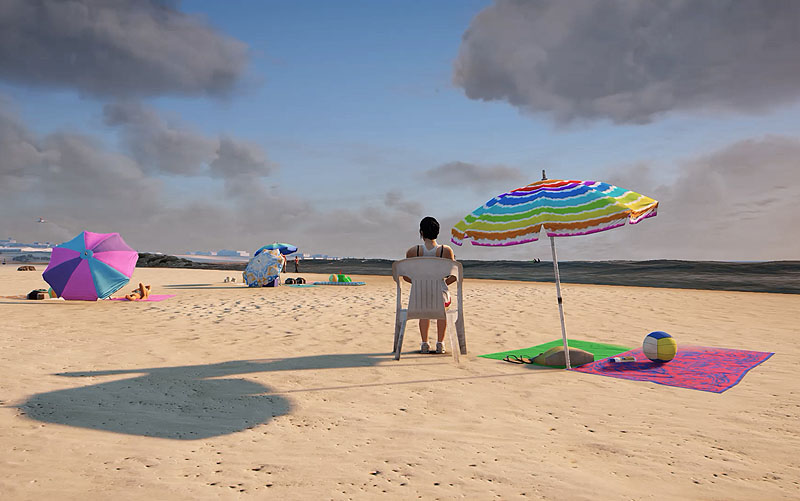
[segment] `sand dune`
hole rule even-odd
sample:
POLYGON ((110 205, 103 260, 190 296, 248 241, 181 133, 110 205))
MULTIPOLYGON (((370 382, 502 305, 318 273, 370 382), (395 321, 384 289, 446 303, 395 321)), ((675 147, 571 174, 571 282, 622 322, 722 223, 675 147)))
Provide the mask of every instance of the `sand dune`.
MULTIPOLYGON (((193 499, 252 497, 258 499, 566 499, 797 499, 800 495, 800 449, 797 322, 800 296, 790 295, 576 285, 563 285, 568 332, 572 338, 635 346, 652 330, 666 330, 681 343, 777 352, 726 393, 717 394, 482 359, 475 355, 535 345, 561 336, 553 284, 465 280, 466 333, 470 354, 455 366, 451 356, 418 355, 418 336, 412 324, 400 362, 390 357, 396 292, 390 277, 362 276, 367 286, 257 289, 222 282, 232 271, 137 269, 132 281, 153 284, 154 292, 178 295, 158 303, 33 301, 0 299, 0 491, 5 499, 193 499)), ((0 267, 0 295, 22 294, 42 285, 41 271, 25 273, 0 267)), ((324 277, 300 273, 308 280, 324 277)))

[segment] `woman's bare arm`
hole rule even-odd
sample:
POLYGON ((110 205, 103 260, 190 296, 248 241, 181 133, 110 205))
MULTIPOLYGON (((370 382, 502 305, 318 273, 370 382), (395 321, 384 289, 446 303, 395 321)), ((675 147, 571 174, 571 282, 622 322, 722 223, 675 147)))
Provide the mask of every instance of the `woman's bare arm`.
MULTIPOLYGON (((406 253, 406 258, 418 257, 417 256, 417 246, 416 246, 409 248, 406 253)), ((411 280, 407 277, 403 276, 403 278, 406 282, 411 283, 411 280)))
MULTIPOLYGON (((455 257, 453 249, 447 245, 443 245, 442 258, 455 260, 455 257)), ((455 276, 450 276, 445 279, 446 284, 449 285, 453 283, 457 280, 455 276)))

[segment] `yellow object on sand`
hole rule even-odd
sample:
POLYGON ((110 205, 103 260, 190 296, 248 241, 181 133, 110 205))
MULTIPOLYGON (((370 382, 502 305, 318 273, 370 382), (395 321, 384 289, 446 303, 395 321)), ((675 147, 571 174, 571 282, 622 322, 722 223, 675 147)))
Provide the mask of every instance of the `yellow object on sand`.
POLYGON ((332 282, 338 282, 338 275, 334 274, 331 274, 329 277, 329 281, 332 282))

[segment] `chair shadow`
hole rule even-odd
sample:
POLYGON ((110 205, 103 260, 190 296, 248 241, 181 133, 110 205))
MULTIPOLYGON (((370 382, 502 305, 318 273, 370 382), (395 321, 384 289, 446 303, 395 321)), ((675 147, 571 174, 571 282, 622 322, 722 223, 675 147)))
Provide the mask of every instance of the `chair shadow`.
POLYGON ((279 359, 234 361, 205 365, 60 373, 55 375, 67 377, 99 377, 131 374, 139 376, 80 387, 37 394, 18 406, 29 418, 43 422, 142 436, 186 440, 194 440, 229 434, 269 422, 272 418, 289 413, 293 407, 287 398, 275 394, 270 387, 235 376, 253 373, 289 370, 307 370, 364 367, 371 367, 389 358, 390 354, 337 354, 279 359))
POLYGON ((193 290, 229 290, 254 289, 244 286, 239 286, 239 283, 232 286, 189 286, 185 287, 171 286, 164 286, 163 289, 193 290))

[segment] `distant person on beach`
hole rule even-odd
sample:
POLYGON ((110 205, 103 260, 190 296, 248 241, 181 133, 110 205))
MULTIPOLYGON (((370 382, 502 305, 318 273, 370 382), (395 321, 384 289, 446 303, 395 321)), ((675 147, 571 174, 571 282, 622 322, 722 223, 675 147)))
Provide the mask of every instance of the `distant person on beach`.
POLYGON ((299 273, 298 265, 299 261, 299 258, 296 256, 295 255, 294 261, 295 273, 299 273))
MULTIPOLYGON (((436 240, 441 226, 435 218, 429 216, 421 219, 419 231, 420 236, 423 240, 423 244, 413 246, 406 251, 406 258, 423 257, 437 257, 455 260, 455 256, 451 247, 438 244, 436 240)), ((419 319, 419 326, 421 337, 421 353, 430 353, 430 346, 428 342, 429 319, 419 319)), ((443 344, 447 323, 445 319, 437 319, 437 334, 436 353, 445 353, 443 344)), ((446 308, 450 306, 451 300, 448 285, 456 281, 456 278, 451 276, 442 281, 442 291, 446 308)))

